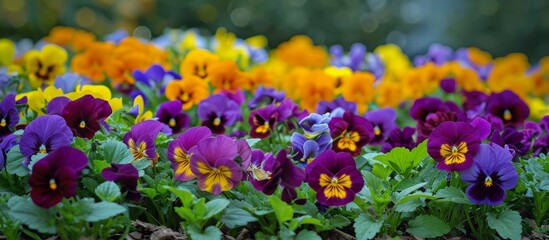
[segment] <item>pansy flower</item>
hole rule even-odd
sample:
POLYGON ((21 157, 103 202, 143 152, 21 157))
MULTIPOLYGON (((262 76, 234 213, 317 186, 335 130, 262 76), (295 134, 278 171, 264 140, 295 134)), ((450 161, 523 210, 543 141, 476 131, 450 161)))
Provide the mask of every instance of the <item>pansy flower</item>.
POLYGON ((411 107, 409 111, 410 116, 415 120, 420 121, 426 121, 427 116, 432 113, 441 112, 460 112, 459 107, 455 103, 447 101, 448 102, 443 102, 441 99, 429 97, 420 98, 415 100, 411 107))
POLYGON ((14 134, 10 134, 1 139, 0 140, 0 170, 2 170, 4 166, 5 162, 5 161, 7 158, 7 153, 15 144, 16 146, 17 138, 14 134))
POLYGON ((61 202, 63 198, 69 198, 76 195, 78 185, 77 181, 79 173, 88 165, 88 157, 81 151, 72 147, 64 146, 53 151, 33 165, 33 168, 29 180, 29 184, 31 188, 30 196, 33 202, 37 205, 43 208, 50 208, 61 202))
POLYGON ((417 56, 414 60, 415 65, 417 66, 421 66, 431 62, 437 65, 443 65, 443 64, 452 60, 453 56, 453 50, 449 47, 438 43, 434 43, 429 46, 429 48, 427 54, 423 56, 417 56))
POLYGON ((82 138, 90 139, 94 137, 95 133, 101 129, 101 125, 105 124, 105 119, 111 115, 112 109, 107 101, 88 95, 86 95, 78 99, 70 102, 66 104, 61 114, 61 116, 65 119, 66 123, 75 135, 82 138))
POLYGON ((221 95, 217 94, 211 96, 200 103, 197 110, 198 116, 203 126, 207 126, 211 129, 213 133, 220 134, 225 132, 225 126, 231 126, 234 122, 242 119, 242 115, 240 107, 237 103, 221 95))
POLYGON ((144 99, 142 95, 136 95, 133 101, 133 107, 129 110, 128 111, 129 114, 135 117, 135 121, 134 121, 136 124, 145 120, 151 119, 153 117, 153 113, 149 110, 145 111, 145 104, 144 99))
POLYGON ((440 87, 444 92, 449 93, 454 93, 456 92, 457 84, 455 78, 445 78, 440 81, 440 87))
POLYGON ((197 144, 204 139, 210 138, 212 134, 209 128, 205 127, 193 127, 188 129, 168 145, 168 159, 170 160, 172 169, 175 171, 174 175, 174 179, 180 181, 186 181, 195 178, 195 176, 190 167, 190 159, 192 154, 191 149, 193 147, 197 144))
POLYGON ((200 190, 209 192, 217 195, 224 191, 228 191, 230 190, 239 184, 243 176, 242 170, 235 160, 238 155, 238 147, 236 143, 233 139, 223 135, 219 135, 214 138, 205 139, 199 142, 193 149, 190 161, 192 172, 198 177, 198 186, 200 190), (211 150, 215 148, 215 152, 211 150))
POLYGON ((513 157, 508 150, 496 145, 481 144, 478 152, 475 156, 474 164, 467 170, 460 173, 461 179, 470 185, 466 191, 468 197, 474 204, 486 204, 494 206, 501 204, 506 196, 505 190, 511 189, 515 187, 518 181, 518 175, 516 170, 511 161, 513 157))
POLYGON ((456 122, 460 120, 464 121, 467 118, 463 115, 455 112, 450 111, 446 112, 441 112, 439 111, 434 113, 429 113, 426 117, 425 121, 417 121, 416 126, 417 131, 418 129, 418 142, 421 142, 426 139, 430 135, 434 128, 435 128, 442 123, 449 121, 456 122))
POLYGON ((68 58, 67 52, 61 47, 54 45, 45 45, 40 51, 36 50, 32 50, 26 53, 24 58, 29 80, 32 88, 38 88, 44 85, 53 85, 56 76, 65 72, 65 63, 68 58))
POLYGON ((256 90, 254 95, 252 99, 248 102, 248 106, 250 109, 254 109, 259 107, 262 103, 270 104, 280 102, 285 99, 285 94, 286 93, 277 91, 274 89, 270 88, 266 88, 262 86, 259 86, 256 90))
POLYGON ((496 144, 502 147, 508 148, 512 156, 516 159, 527 154, 530 149, 531 143, 529 142, 524 142, 524 134, 512 128, 507 128, 502 132, 494 132, 490 140, 491 143, 496 144))
POLYGON ((291 137, 291 144, 292 148, 295 152, 293 156, 293 159, 297 160, 301 167, 303 167, 310 163, 315 157, 327 150, 332 148, 332 139, 328 133, 324 133, 319 135, 312 139, 306 137, 298 133, 294 132, 291 137))
POLYGON ((374 137, 370 143, 370 144, 375 145, 379 145, 383 144, 385 140, 388 137, 392 130, 396 128, 396 118, 397 118, 395 110, 392 108, 383 108, 374 110, 367 112, 363 117, 368 120, 373 126, 374 137))
POLYGON ((278 113, 277 109, 274 105, 270 105, 265 107, 257 109, 251 112, 249 116, 248 121, 251 127, 250 132, 250 136, 253 138, 265 138, 269 136, 271 132, 275 129, 277 123, 278 113))
POLYGON ((218 90, 225 90, 229 91, 234 92, 239 89, 248 89, 249 85, 248 79, 244 77, 242 73, 239 69, 236 63, 232 61, 223 61, 212 65, 207 71, 208 77, 210 81, 211 86, 218 90))
POLYGON ((62 117, 55 115, 46 115, 38 117, 27 125, 23 134, 20 140, 20 148, 21 152, 26 158, 22 165, 27 166, 30 161, 32 156, 38 153, 46 154, 64 146, 70 146, 73 140, 73 134, 70 128, 66 125, 65 121, 62 117))
POLYGON ((356 115, 350 111, 346 111, 342 118, 335 117, 330 121, 329 126, 331 132, 331 136, 334 140, 333 147, 334 150, 340 152, 348 152, 355 156, 359 155, 363 147, 374 138, 374 130, 372 124, 362 117, 356 115))
POLYGON ((101 173, 102 177, 107 180, 110 181, 118 182, 122 184, 122 192, 126 192, 126 199, 134 201, 139 201, 141 198, 141 194, 137 190, 137 184, 139 176, 138 171, 131 163, 127 164, 119 164, 113 163, 110 167, 103 169, 101 173))
POLYGON ((323 101, 323 100, 319 102, 316 108, 316 112, 320 114, 329 113, 334 111, 334 110, 339 108, 344 110, 345 111, 350 111, 356 114, 358 113, 357 108, 357 104, 353 102, 346 101, 343 97, 339 97, 330 102, 326 101, 323 101))
MULTIPOLYGON (((164 94, 165 89, 168 83, 172 81, 177 79, 181 79, 180 75, 172 71, 166 71, 160 64, 155 64, 151 66, 144 72, 138 70, 134 70, 132 74, 133 78, 135 79, 135 83, 139 83, 144 85, 146 87, 154 90, 160 92, 156 94, 164 94)), ((138 95, 140 95, 147 101, 145 94, 135 87, 130 93, 130 97, 134 98, 138 95)))
POLYGON ((462 171, 468 169, 473 163, 473 157, 477 152, 480 144, 480 140, 474 127, 467 123, 461 122, 443 122, 434 129, 430 135, 427 142, 428 152, 431 157, 438 162, 437 167, 439 169, 447 171, 462 171))
POLYGON ((186 113, 182 111, 182 103, 176 99, 172 101, 166 102, 160 105, 156 115, 159 121, 169 126, 174 134, 178 133, 184 128, 188 126, 190 121, 189 117, 186 113))
POLYGON ((316 191, 316 198, 319 203, 329 206, 341 206, 351 202, 357 193, 361 191, 364 186, 364 180, 356 166, 355 160, 353 158, 349 153, 345 152, 337 153, 331 150, 328 150, 317 157, 312 163, 308 165, 306 170, 307 174, 307 181, 310 187, 316 191))
POLYGON ((15 94, 11 93, 5 96, 0 103, 0 140, 13 132, 13 130, 18 123, 20 118, 18 112, 16 108, 15 94))
POLYGON ((271 153, 264 154, 261 150, 253 150, 252 153, 251 163, 247 169, 248 174, 250 174, 250 181, 256 189, 267 195, 272 195, 276 190, 278 186, 289 189, 289 191, 283 191, 282 198, 285 201, 289 203, 292 199, 290 192, 293 191, 295 192, 295 188, 300 186, 305 176, 305 174, 303 170, 295 166, 291 160, 289 159, 286 150, 281 150, 275 158, 271 153))
POLYGON ((245 100, 245 96, 244 91, 243 91, 240 89, 236 89, 235 91, 223 90, 219 91, 218 94, 222 95, 236 102, 240 105, 242 105, 243 104, 245 100))
POLYGON ((413 136, 415 132, 415 129, 411 127, 404 127, 402 130, 398 128, 393 129, 390 133, 388 138, 383 145, 381 149, 381 152, 386 153, 396 147, 403 147, 411 150, 413 148, 416 146, 416 142, 414 140, 413 136))
POLYGON ((211 66, 219 61, 219 57, 216 55, 206 50, 202 49, 193 49, 186 55, 180 67, 180 72, 186 80, 191 76, 195 76, 202 80, 208 79, 208 75, 207 71, 211 66))
POLYGON ((547 154, 549 153, 549 134, 546 134, 546 135, 537 139, 536 140, 533 145, 533 150, 534 156, 537 156, 542 153, 547 154))
POLYGON ((311 113, 310 115, 304 118, 299 122, 299 126, 303 129, 306 137, 310 138, 314 138, 319 135, 323 133, 328 133, 330 132, 329 125, 328 125, 332 118, 331 118, 329 113, 326 113, 322 115, 315 113, 311 113))
POLYGON ((185 76, 185 80, 180 80, 172 81, 168 84, 165 91, 166 97, 170 100, 178 100, 182 102, 183 106, 183 110, 187 110, 198 104, 209 96, 210 92, 208 84, 206 82, 195 76, 191 75, 192 76, 185 76))
POLYGON ((342 45, 334 45, 329 48, 329 51, 332 56, 330 60, 331 65, 338 67, 349 67, 353 71, 358 71, 364 68, 364 64, 366 52, 366 46, 361 43, 353 43, 351 47, 347 56, 343 55, 344 51, 342 45))
POLYGON ((134 157, 134 160, 138 160, 144 158, 152 161, 153 165, 157 163, 158 157, 155 146, 155 140, 158 134, 162 131, 167 131, 167 133, 171 133, 171 129, 167 128, 164 124, 154 120, 147 120, 132 126, 131 130, 124 135, 123 142, 128 146, 130 151, 134 157))
POLYGON ((513 92, 509 90, 504 91, 499 93, 495 93, 489 96, 487 100, 486 108, 486 112, 501 119, 505 127, 517 127, 523 124, 525 119, 529 116, 530 112, 528 105, 517 95, 513 92))

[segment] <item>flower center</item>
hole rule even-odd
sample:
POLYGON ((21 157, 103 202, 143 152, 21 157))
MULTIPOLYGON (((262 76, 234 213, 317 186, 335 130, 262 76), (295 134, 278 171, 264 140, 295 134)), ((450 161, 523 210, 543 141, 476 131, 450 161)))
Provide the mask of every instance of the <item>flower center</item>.
POLYGON ((216 117, 213 122, 214 126, 219 126, 221 123, 221 119, 218 117, 216 117))
POLYGON ((506 109, 503 114, 503 119, 507 121, 511 120, 512 118, 512 114, 510 110, 506 109))
POLYGON ((253 178, 259 181, 271 179, 271 174, 273 174, 269 171, 266 171, 254 165, 250 165, 247 170, 249 172, 250 172, 253 178))
POLYGON ((259 126, 258 128, 257 126, 256 132, 259 133, 263 133, 263 134, 268 132, 269 130, 270 125, 268 124, 270 123, 266 122, 264 124, 259 126))
POLYGON ((170 122, 168 123, 170 127, 172 127, 176 126, 176 122, 174 118, 172 118, 168 121, 170 122))
POLYGON ((189 94, 186 92, 182 94, 181 99, 183 102, 187 102, 189 99, 189 94))
POLYGON ((128 141, 129 148, 131 153, 134 155, 134 159, 137 160, 146 157, 148 157, 145 151, 146 151, 147 145, 144 141, 140 142, 138 146, 132 138, 131 137, 128 141))
POLYGON ((55 191, 57 189, 57 185, 55 181, 55 179, 50 179, 49 183, 49 187, 50 189, 55 191))
POLYGON ((321 174, 319 180, 319 185, 324 188, 324 195, 328 198, 335 197, 341 199, 345 198, 347 193, 346 189, 351 188, 352 182, 350 176, 346 174, 342 174, 338 177, 334 176, 335 177, 330 177, 326 174, 321 174))
POLYGON ((340 136, 337 146, 340 149, 348 149, 351 151, 355 151, 357 147, 356 143, 360 140, 360 136, 357 132, 353 131, 348 132, 345 130, 340 136))
POLYGON ((379 126, 375 126, 374 129, 374 133, 377 137, 378 136, 381 134, 381 130, 380 130, 379 126))
POLYGON ((493 185, 493 181, 490 176, 487 176, 484 181, 484 186, 487 187, 491 187, 493 185))
POLYGON ((39 153, 46 154, 47 152, 47 151, 46 147, 42 144, 39 148, 38 154, 39 153))
POLYGON ((86 128, 86 124, 83 120, 79 123, 79 127, 82 129, 86 128))
POLYGON ((446 165, 455 164, 459 164, 464 163, 466 159, 465 155, 468 151, 467 145, 466 142, 460 142, 457 147, 456 145, 451 146, 447 144, 443 144, 441 147, 440 152, 441 156, 444 157, 445 163, 446 165))
POLYGON ((0 122, 0 127, 4 127, 8 124, 6 124, 6 120, 3 118, 0 122))

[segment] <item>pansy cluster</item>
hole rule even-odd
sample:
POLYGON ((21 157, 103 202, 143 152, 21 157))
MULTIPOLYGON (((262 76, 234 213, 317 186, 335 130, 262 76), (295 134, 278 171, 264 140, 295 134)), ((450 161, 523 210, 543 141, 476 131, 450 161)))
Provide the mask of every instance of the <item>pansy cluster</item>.
MULTIPOLYGON (((250 193, 273 196, 292 206, 323 213, 365 210, 379 211, 378 206, 399 210, 412 206, 426 206, 438 188, 411 180, 412 175, 434 175, 446 170, 449 179, 458 175, 460 183, 448 182, 449 186, 463 192, 471 204, 499 205, 506 201, 507 191, 521 185, 519 178, 525 159, 546 157, 549 151, 549 61, 546 57, 531 67, 523 54, 513 54, 495 59, 488 53, 475 48, 452 49, 440 44, 433 44, 425 55, 416 56, 412 62, 395 44, 382 45, 370 52, 362 43, 353 44, 347 52, 340 44, 326 48, 314 45, 308 37, 296 36, 269 52, 263 36, 241 39, 221 28, 212 37, 204 37, 194 30, 168 30, 166 34, 151 40, 132 37, 121 31, 99 40, 91 33, 66 27, 56 27, 31 50, 16 49, 17 44, 8 39, 0 39, 0 166, 4 171, 1 182, 12 177, 29 186, 12 192, 31 199, 34 204, 45 209, 52 209, 104 190, 91 189, 103 181, 117 187, 130 205, 154 206, 155 197, 172 190, 182 202, 169 198, 174 204, 199 205, 201 200, 186 201, 180 189, 213 199, 228 198, 244 206, 250 193), (421 189, 425 191, 407 205, 397 199, 404 193, 421 189), (399 152, 407 152, 392 162, 383 162, 372 156, 394 156, 399 152), (402 160, 422 154, 429 156, 409 163, 402 160), (402 186, 385 186, 400 182, 402 186)), ((256 210, 266 208, 265 203, 258 203, 250 209, 256 220, 270 211, 256 210)), ((182 208, 176 208, 179 216, 195 216, 182 208)), ((201 228, 208 222, 195 217, 201 228)), ((158 213, 168 215, 169 210, 162 208, 158 213)))

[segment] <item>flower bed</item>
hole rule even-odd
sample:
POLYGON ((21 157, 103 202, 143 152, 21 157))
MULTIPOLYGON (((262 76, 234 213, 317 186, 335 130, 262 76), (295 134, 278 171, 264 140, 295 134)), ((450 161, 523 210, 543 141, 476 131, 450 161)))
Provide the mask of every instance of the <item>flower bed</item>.
POLYGON ((267 52, 265 37, 258 36, 243 40, 220 28, 214 36, 201 36, 195 31, 168 30, 164 35, 152 40, 137 39, 120 32, 99 39, 87 32, 58 26, 32 47, 0 38, 0 118, 0 168, 0 231, 7 239, 58 237, 62 239, 160 238, 225 239, 317 239, 324 238, 363 239, 397 237, 412 238, 518 239, 522 237, 547 238, 549 167, 547 156, 549 149, 549 59, 545 58, 531 67, 526 56, 517 53, 494 59, 487 52, 474 48, 453 49, 434 43, 425 55, 415 57, 413 62, 395 45, 383 45, 370 52, 360 43, 354 44, 347 53, 341 46, 317 47, 306 36, 297 36, 267 52))

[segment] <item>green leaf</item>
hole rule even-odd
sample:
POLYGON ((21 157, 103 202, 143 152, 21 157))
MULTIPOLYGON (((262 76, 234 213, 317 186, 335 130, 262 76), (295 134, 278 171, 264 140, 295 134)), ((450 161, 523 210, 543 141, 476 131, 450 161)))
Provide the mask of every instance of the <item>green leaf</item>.
POLYGON ((31 156, 31 161, 29 163, 27 168, 29 169, 33 169, 33 166, 40 160, 46 156, 48 155, 43 153, 38 153, 36 154, 31 156))
POLYGON ((193 240, 204 240, 217 239, 221 239, 222 232, 217 228, 213 226, 208 226, 203 232, 195 225, 191 225, 186 228, 186 231, 193 240))
POLYGON ((175 211, 181 218, 185 219, 188 223, 191 223, 195 221, 196 219, 196 214, 192 211, 193 210, 189 207, 183 206, 185 207, 177 207, 176 206, 175 211))
POLYGON ((393 171, 392 169, 380 163, 374 163, 372 169, 372 173, 376 176, 382 179, 387 179, 387 178, 393 171))
POLYGON ((153 162, 145 158, 143 158, 132 162, 132 164, 139 172, 139 176, 143 176, 144 175, 144 171, 143 170, 150 166, 152 163, 153 162))
POLYGON ((55 234, 57 230, 55 223, 55 212, 51 209, 44 209, 34 204, 31 200, 20 197, 13 197, 8 201, 8 205, 10 208, 8 214, 15 220, 23 223, 29 226, 29 228, 36 230, 42 233, 55 234))
POLYGON ((407 196, 411 193, 419 189, 427 184, 426 182, 422 182, 422 183, 417 184, 407 188, 398 193, 394 193, 395 202, 397 202, 401 201, 401 199, 407 196))
POLYGON ((86 217, 86 220, 90 222, 95 222, 113 217, 119 214, 125 213, 128 210, 122 206, 118 204, 110 202, 106 202, 102 201, 104 202, 94 203, 92 206, 92 210, 90 214, 86 217))
POLYGON ((512 240, 516 240, 521 239, 522 228, 521 221, 521 217, 517 211, 513 211, 508 209, 503 211, 498 214, 496 214, 489 212, 486 215, 486 217, 489 227, 497 231, 499 235, 503 238, 507 238, 512 240))
POLYGON ((406 177, 411 169, 416 167, 426 158, 428 154, 426 148, 426 141, 424 141, 411 151, 405 148, 401 147, 394 148, 388 153, 374 157, 374 159, 379 161, 387 166, 391 168, 399 174, 406 177))
POLYGON ((15 146, 10 149, 6 156, 7 163, 6 164, 7 171, 11 174, 15 174, 20 177, 25 176, 29 174, 29 170, 22 165, 22 164, 25 159, 25 158, 20 151, 19 146, 15 146))
POLYGON ((307 230, 303 230, 299 232, 295 238, 295 240, 321 240, 322 238, 315 232, 307 230))
POLYGON ((217 198, 219 199, 214 199, 210 201, 205 204, 205 214, 202 219, 206 220, 221 212, 229 205, 230 201, 226 199, 222 198, 217 198))
POLYGON ((374 220, 371 216, 361 213, 357 219, 355 221, 354 225, 353 225, 357 239, 361 240, 370 239, 374 238, 376 235, 380 230, 383 224, 383 222, 374 220))
POLYGON ((318 226, 323 227, 323 226, 322 222, 318 219, 308 215, 303 216, 299 217, 298 216, 297 220, 300 225, 307 224, 317 225, 318 226))
POLYGON ((330 223, 331 226, 335 228, 339 228, 347 226, 352 222, 347 218, 342 215, 335 215, 329 219, 330 223))
POLYGON ((105 160, 109 163, 126 164, 131 163, 134 159, 128 148, 123 142, 112 140, 107 140, 103 145, 103 152, 105 160))
POLYGON ((455 187, 446 187, 436 192, 436 197, 439 198, 438 201, 448 201, 461 204, 471 204, 470 200, 467 197, 463 191, 455 187))
POLYGON ((423 205, 423 201, 418 198, 416 198, 401 204, 397 204, 395 210, 395 211, 400 212, 412 212, 418 207, 422 205, 423 205))
POLYGON ((275 213, 277 219, 280 224, 281 224, 292 219, 293 217, 294 212, 292 207, 278 197, 274 195, 272 195, 268 197, 269 201, 271 204, 275 213))
POLYGON ((230 207, 226 209, 225 210, 221 218, 221 222, 226 226, 231 229, 247 225, 247 223, 257 221, 257 218, 253 217, 248 211, 238 208, 230 207))
POLYGON ((141 188, 140 187, 139 192, 142 192, 143 193, 151 199, 154 199, 158 194, 158 193, 155 189, 149 188, 141 188))
POLYGON ((101 175, 102 170, 110 166, 111 165, 104 160, 93 160, 93 164, 95 173, 99 175, 100 173, 101 175))
POLYGON ((111 181, 108 181, 101 184, 95 189, 95 193, 101 200, 109 202, 112 202, 119 198, 121 194, 121 191, 118 185, 111 181))
POLYGON ((408 222, 409 226, 406 230, 409 233, 415 236, 422 238, 431 238, 438 237, 442 236, 450 231, 450 227, 442 220, 437 217, 430 215, 419 215, 414 219, 408 222))
POLYGON ((256 144, 262 140, 259 138, 252 138, 250 139, 245 139, 249 146, 252 147, 256 144))

